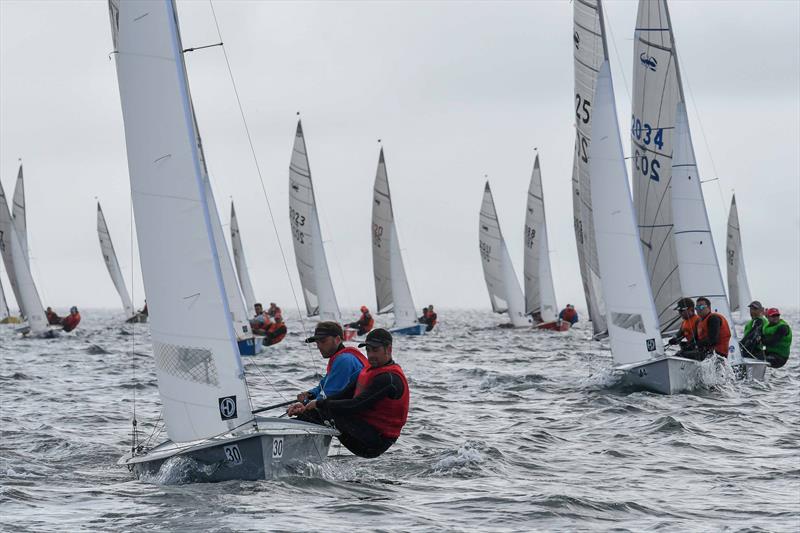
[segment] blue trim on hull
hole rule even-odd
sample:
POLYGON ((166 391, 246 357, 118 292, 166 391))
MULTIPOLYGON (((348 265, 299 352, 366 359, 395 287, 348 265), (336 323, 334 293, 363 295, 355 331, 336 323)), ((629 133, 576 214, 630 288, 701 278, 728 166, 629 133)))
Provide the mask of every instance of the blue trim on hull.
POLYGON ((391 334, 401 335, 418 336, 425 334, 426 326, 425 324, 415 324, 415 325, 403 328, 390 329, 391 334))
POLYGON ((241 356, 252 356, 256 355, 262 351, 261 346, 258 345, 254 337, 238 340, 237 341, 239 352, 241 356))

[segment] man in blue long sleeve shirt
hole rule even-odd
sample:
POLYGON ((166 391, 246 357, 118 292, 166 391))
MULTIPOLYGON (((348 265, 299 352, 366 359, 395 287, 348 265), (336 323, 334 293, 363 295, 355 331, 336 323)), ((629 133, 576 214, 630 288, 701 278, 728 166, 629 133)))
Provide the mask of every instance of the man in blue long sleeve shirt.
POLYGON ((328 359, 326 373, 317 386, 296 396, 298 401, 305 402, 337 394, 355 382, 362 369, 369 366, 366 357, 357 349, 353 347, 346 347, 343 343, 343 330, 337 322, 325 321, 317 325, 313 336, 306 339, 306 343, 315 343, 323 358, 328 359))

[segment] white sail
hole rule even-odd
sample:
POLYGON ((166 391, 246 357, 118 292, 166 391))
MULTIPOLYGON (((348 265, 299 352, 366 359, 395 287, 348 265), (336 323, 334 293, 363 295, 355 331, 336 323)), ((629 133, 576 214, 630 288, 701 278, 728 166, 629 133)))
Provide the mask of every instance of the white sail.
POLYGON ((9 278, 14 280, 19 294, 15 294, 17 302, 23 316, 27 319, 31 334, 35 336, 46 332, 48 325, 44 315, 44 309, 30 270, 29 263, 25 260, 25 256, 18 233, 14 227, 12 217, 2 185, 0 182, 0 249, 9 278))
POLYGON ((512 323, 516 327, 526 326, 530 323, 525 315, 525 303, 521 288, 513 267, 509 253, 502 235, 490 187, 487 180, 485 187, 479 218, 479 248, 482 260, 484 275, 494 313, 508 313, 512 323))
POLYGON ((289 186, 290 222, 292 229, 295 255, 308 317, 319 315, 321 320, 340 321, 340 312, 333 287, 325 253, 312 182, 309 162, 301 122, 298 120, 289 171, 289 186))
POLYGON ((0 280, 0 319, 4 319, 10 316, 10 310, 7 302, 2 284, 2 280, 0 280))
MULTIPOLYGON (((671 199, 673 212, 675 244, 684 296, 695 299, 701 296, 709 298, 713 309, 725 316, 729 324, 733 324, 711 231, 692 143, 685 105, 682 101, 678 103, 673 143, 671 199)), ((731 362, 736 363, 741 359, 735 332, 731 326, 731 338, 728 351, 731 362)))
POLYGON ((101 251, 105 263, 111 277, 113 283, 121 299, 126 316, 131 318, 135 314, 132 302, 123 277, 104 216, 99 201, 97 207, 97 228, 101 251))
POLYGON ((672 32, 666 0, 639 0, 634 46, 632 122, 631 123, 633 194, 642 246, 661 329, 666 334, 679 328, 679 319, 673 308, 683 294, 673 234, 673 214, 670 191, 675 113, 678 101, 683 100, 672 32))
POLYGON ((248 312, 254 313, 254 306, 256 301, 243 249, 240 232, 233 202, 231 202, 231 216, 230 220, 231 240, 234 261, 239 282, 248 312))
POLYGON ((732 198, 727 227, 727 240, 726 245, 728 296, 732 312, 739 311, 741 315, 748 316, 748 306, 752 300, 745 268, 737 206, 734 193, 732 198))
POLYGON ((528 192, 525 224, 524 271, 525 301, 525 314, 539 314, 542 321, 554 321, 557 317, 558 311, 551 269, 541 173, 538 154, 536 155, 528 192))
POLYGON ((253 417, 231 316, 210 209, 211 202, 188 87, 175 5, 169 1, 126 1, 110 0, 109 5, 124 123, 132 197, 161 400, 168 434, 173 441, 182 442, 211 437, 249 423, 253 417))
POLYGON ((373 270, 376 292, 378 314, 394 312, 394 328, 403 328, 417 324, 416 312, 404 266, 395 223, 383 149, 381 147, 373 190, 372 221, 372 242, 373 270))
POLYGON ((573 5, 574 79, 576 136, 572 178, 573 196, 573 217, 579 261, 585 296, 594 333, 601 334, 607 330, 604 302, 599 270, 592 213, 591 178, 588 151, 592 137, 593 103, 597 74, 602 62, 608 58, 601 0, 574 0, 573 5))
POLYGON ((641 247, 632 203, 618 125, 613 86, 607 60, 599 71, 594 102, 593 137, 589 152, 594 224, 603 290, 605 298, 612 354, 617 365, 639 362, 665 353, 641 247))
POLYGON ((22 164, 20 164, 12 202, 12 217, 14 226, 18 234, 23 254, 26 262, 30 263, 28 243, 25 198, 23 172, 22 164))

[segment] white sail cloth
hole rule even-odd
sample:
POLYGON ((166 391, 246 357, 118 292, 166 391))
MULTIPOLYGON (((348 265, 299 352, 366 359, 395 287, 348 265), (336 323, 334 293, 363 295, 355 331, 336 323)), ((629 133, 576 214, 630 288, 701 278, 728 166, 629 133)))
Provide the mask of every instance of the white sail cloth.
POLYGON ((135 314, 133 305, 123 277, 106 222, 100 203, 98 201, 97 208, 97 228, 99 241, 102 255, 107 268, 113 283, 121 299, 126 316, 131 318, 135 314))
POLYGON ((10 316, 10 310, 7 302, 2 284, 2 280, 0 280, 0 319, 4 319, 10 316))
POLYGON ((132 196, 160 395, 168 434, 173 441, 182 442, 206 438, 234 429, 252 420, 250 403, 232 321, 212 219, 208 184, 202 162, 202 151, 196 129, 186 76, 175 5, 168 1, 126 1, 110 0, 109 5, 125 131, 132 196))
POLYGON ((233 257, 239 282, 248 312, 253 313, 256 300, 254 292, 250 278, 242 243, 238 222, 233 202, 231 202, 231 213, 230 220, 231 240, 233 257))
POLYGON ((541 173, 538 154, 537 153, 528 191, 525 222, 524 263, 525 313, 530 315, 539 314, 543 322, 556 320, 558 311, 551 269, 541 173))
POLYGON ((737 205, 736 205, 735 193, 732 197, 727 227, 726 253, 728 293, 731 311, 739 311, 742 316, 748 316, 747 312, 749 304, 752 300, 745 267, 737 205))
POLYGON ((24 186, 23 169, 22 164, 20 164, 17 177, 12 204, 12 214, 13 224, 17 232, 25 261, 30 263, 27 229, 26 210, 24 186))
POLYGON ((576 134, 572 178, 574 227, 581 275, 590 318, 594 334, 603 334, 607 329, 605 309, 599 270, 592 213, 591 176, 588 153, 592 137, 593 104, 597 75, 602 62, 608 58, 601 2, 592 0, 575 0, 573 4, 573 17, 575 116, 576 134))
POLYGON ((383 149, 381 147, 373 190, 372 221, 372 244, 373 270, 376 293, 378 314, 394 312, 394 328, 405 328, 417 323, 416 312, 403 262, 394 216, 383 149))
POLYGON ((487 180, 484 191, 479 218, 479 250, 481 254, 484 276, 493 311, 497 313, 508 313, 513 326, 520 327, 528 325, 529 321, 525 314, 525 303, 522 291, 500 228, 499 222, 490 187, 487 180))
POLYGON ((603 290, 605 297, 611 347, 614 362, 618 365, 640 362, 665 353, 642 251, 632 203, 618 125, 613 86, 609 66, 606 60, 599 71, 594 101, 593 138, 589 152, 594 224, 603 290))
MULTIPOLYGON (((694 154, 686 109, 683 102, 679 102, 677 106, 675 130, 673 140, 671 203, 673 211, 675 245, 678 260, 680 277, 685 296, 695 299, 701 296, 707 297, 711 303, 711 308, 724 316, 729 324, 733 325, 709 222, 699 174, 694 154)), ((735 329, 730 327, 731 335, 728 351, 729 360, 736 365, 741 359, 735 329)))
POLYGON ((673 233, 674 229, 670 190, 675 116, 678 101, 683 99, 674 47, 674 42, 666 0, 640 0, 638 10, 634 43, 632 121, 631 125, 633 198, 645 260, 662 331, 665 335, 678 329, 680 323, 673 308, 683 294, 673 233))
POLYGON ((298 121, 289 170, 289 195, 290 219, 296 260, 308 316, 319 315, 320 320, 340 321, 341 315, 332 283, 325 252, 318 215, 306 146, 301 121, 298 121))

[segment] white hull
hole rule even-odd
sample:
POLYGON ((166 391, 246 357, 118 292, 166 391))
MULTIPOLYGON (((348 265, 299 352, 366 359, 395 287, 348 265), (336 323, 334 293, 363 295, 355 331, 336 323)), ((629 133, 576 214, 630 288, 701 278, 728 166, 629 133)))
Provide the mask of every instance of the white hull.
POLYGON ((762 361, 745 358, 743 361, 743 365, 746 370, 746 374, 741 376, 742 379, 757 381, 765 381, 766 377, 766 370, 769 365, 764 361, 762 361))
POLYGON ((662 358, 652 360, 642 363, 637 363, 616 367, 616 370, 624 372, 623 383, 629 386, 638 387, 655 392, 668 395, 691 390, 700 382, 700 362, 682 357, 667 356, 662 358))
MULTIPOLYGON (((339 434, 332 428, 289 419, 267 418, 257 418, 259 429, 237 434, 226 434, 210 439, 178 444, 168 440, 143 453, 132 456, 128 453, 118 461, 118 465, 127 466, 137 477, 158 475, 164 464, 170 465, 182 460, 190 463, 190 482, 216 482, 228 480, 249 480, 270 479, 289 471, 288 467, 297 463, 321 463, 327 458, 328 450, 332 437, 339 434)), ((169 475, 168 471, 161 474, 169 475)))

